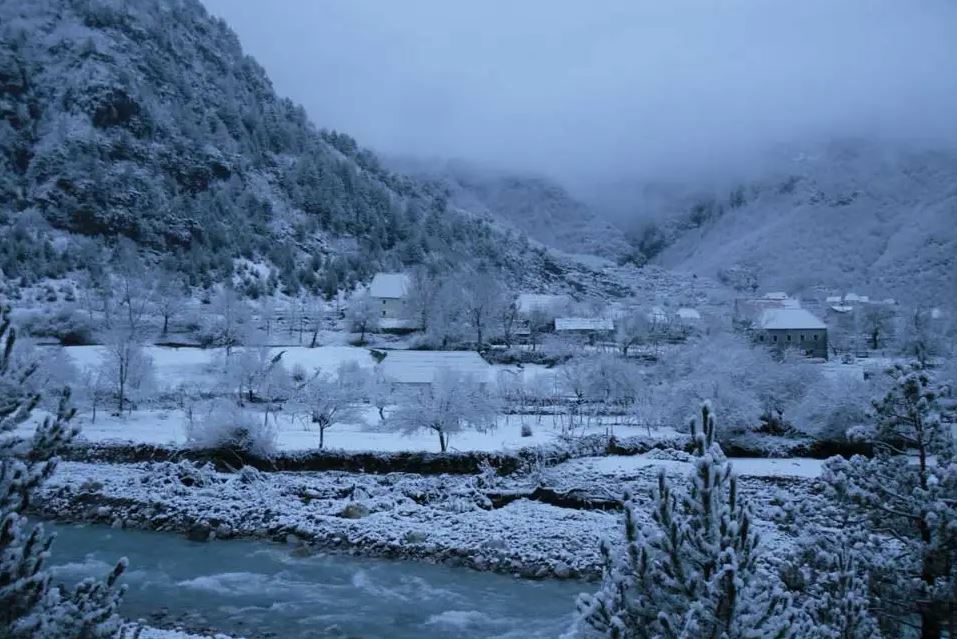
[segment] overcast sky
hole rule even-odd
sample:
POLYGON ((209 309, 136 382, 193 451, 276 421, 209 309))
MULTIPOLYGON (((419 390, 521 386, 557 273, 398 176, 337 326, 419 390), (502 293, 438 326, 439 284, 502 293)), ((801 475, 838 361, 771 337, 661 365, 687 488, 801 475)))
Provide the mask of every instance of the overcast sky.
POLYGON ((568 179, 632 175, 660 177, 729 166, 750 160, 768 145, 839 135, 867 135, 957 143, 957 2, 946 0, 593 0, 402 0, 202 0, 213 14, 223 16, 238 34, 244 46, 266 68, 278 92, 302 104, 317 125, 345 130, 365 145, 386 153, 463 158, 503 167, 537 170, 568 179))

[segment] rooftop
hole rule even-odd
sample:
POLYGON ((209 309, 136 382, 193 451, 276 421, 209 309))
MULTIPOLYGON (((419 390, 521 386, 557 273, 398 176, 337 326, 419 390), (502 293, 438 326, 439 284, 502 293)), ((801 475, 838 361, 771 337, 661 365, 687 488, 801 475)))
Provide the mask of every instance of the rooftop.
POLYGON ((374 277, 369 287, 369 292, 370 296, 375 298, 398 299, 405 297, 408 293, 411 282, 409 276, 404 273, 377 273, 374 277))
POLYGON ((784 330, 795 329, 800 330, 825 329, 826 325, 819 319, 807 310, 800 308, 774 308, 763 311, 757 323, 758 328, 769 330, 784 330))
POLYGON ((493 368, 474 351, 417 351, 396 350, 387 352, 380 365, 380 369, 386 378, 396 383, 419 384, 430 384, 445 371, 451 371, 463 375, 475 376, 479 382, 490 381, 493 368))
POLYGON ((612 320, 608 318, 591 318, 571 317, 555 318, 555 329, 557 332, 566 331, 610 331, 614 329, 614 325, 612 320))

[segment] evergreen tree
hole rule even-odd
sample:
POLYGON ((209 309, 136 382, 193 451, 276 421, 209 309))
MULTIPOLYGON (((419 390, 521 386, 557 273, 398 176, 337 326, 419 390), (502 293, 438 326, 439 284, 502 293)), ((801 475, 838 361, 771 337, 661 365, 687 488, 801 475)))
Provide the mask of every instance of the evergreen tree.
POLYGON ((874 458, 856 456, 848 460, 838 457, 828 460, 823 475, 831 495, 848 507, 878 535, 868 548, 873 570, 887 578, 877 579, 882 623, 887 631, 897 633, 902 628, 919 626, 921 639, 938 639, 944 635, 957 636, 957 462, 955 458, 953 428, 956 416, 945 408, 950 403, 921 364, 910 366, 897 365, 888 371, 894 383, 883 399, 875 403, 876 427, 866 438, 876 446, 874 458))
POLYGON ((798 612, 774 576, 758 566, 760 548, 749 505, 740 499, 736 477, 715 438, 715 423, 708 404, 703 405, 700 430, 692 421, 695 460, 687 494, 676 496, 662 470, 653 497, 652 524, 640 525, 640 506, 627 495, 625 501, 625 545, 620 549, 603 542, 602 553, 605 563, 603 583, 597 593, 581 595, 578 605, 580 620, 572 635, 618 639, 756 639, 796 637, 798 612))
POLYGON ((53 472, 57 464, 56 452, 74 438, 78 431, 69 423, 75 412, 69 406, 69 390, 63 390, 55 417, 45 418, 31 438, 17 434, 15 429, 29 418, 41 399, 39 394, 30 390, 29 379, 37 370, 37 363, 23 363, 14 356, 16 333, 10 322, 9 308, 0 308, 0 453, 0 639, 22 639, 40 637, 47 639, 103 639, 116 636, 122 631, 122 622, 116 611, 124 590, 115 586, 126 565, 126 559, 120 561, 104 582, 88 578, 72 590, 51 585, 51 573, 44 568, 54 536, 45 534, 42 525, 28 526, 24 513, 37 489, 53 472))

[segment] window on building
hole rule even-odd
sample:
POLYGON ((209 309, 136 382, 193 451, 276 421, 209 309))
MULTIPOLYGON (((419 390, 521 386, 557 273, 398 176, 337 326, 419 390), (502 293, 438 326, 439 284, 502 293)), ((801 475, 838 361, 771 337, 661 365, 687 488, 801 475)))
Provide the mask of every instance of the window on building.
POLYGON ((778 337, 777 335, 773 335, 772 338, 773 342, 777 343, 776 342, 778 341, 778 337))
POLYGON ((788 342, 792 341, 792 335, 787 333, 786 338, 788 342))
POLYGON ((818 336, 816 333, 813 337, 814 341, 817 341, 818 340, 818 336))
POLYGON ((382 312, 382 317, 385 317, 386 316, 386 312, 384 309, 382 312))

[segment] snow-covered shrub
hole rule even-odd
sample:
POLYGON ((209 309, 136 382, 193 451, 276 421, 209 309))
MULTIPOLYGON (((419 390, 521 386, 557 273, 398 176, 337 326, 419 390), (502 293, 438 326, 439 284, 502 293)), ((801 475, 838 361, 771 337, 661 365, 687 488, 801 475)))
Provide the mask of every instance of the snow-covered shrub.
POLYGON ((32 314, 26 317, 21 324, 24 331, 35 337, 50 338, 58 340, 62 345, 87 345, 95 343, 93 327, 88 317, 75 308, 66 307, 59 309, 52 313, 45 311, 32 314))
POLYGON ((531 425, 527 423, 523 423, 521 426, 521 430, 520 433, 522 437, 530 437, 533 435, 533 431, 531 425))
POLYGON ((187 442, 189 446, 200 449, 225 449, 248 453, 260 457, 269 457, 275 452, 277 433, 275 427, 238 407, 233 402, 223 399, 218 399, 187 406, 185 425, 187 442))
POLYGON ((823 377, 809 387, 805 395, 794 407, 789 418, 797 429, 818 439, 826 441, 844 441, 849 430, 859 427, 868 421, 871 407, 872 386, 860 379, 841 376, 834 379, 823 377))

